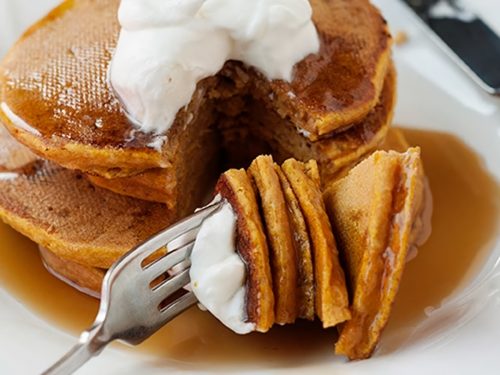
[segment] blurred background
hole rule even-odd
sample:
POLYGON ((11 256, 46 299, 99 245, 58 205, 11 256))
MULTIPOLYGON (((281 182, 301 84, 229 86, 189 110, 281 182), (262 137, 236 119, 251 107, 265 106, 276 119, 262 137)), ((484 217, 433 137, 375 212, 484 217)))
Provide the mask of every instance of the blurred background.
POLYGON ((3 56, 6 51, 12 43, 14 43, 21 33, 34 22, 56 5, 62 1, 59 0, 0 0, 0 56, 3 56))

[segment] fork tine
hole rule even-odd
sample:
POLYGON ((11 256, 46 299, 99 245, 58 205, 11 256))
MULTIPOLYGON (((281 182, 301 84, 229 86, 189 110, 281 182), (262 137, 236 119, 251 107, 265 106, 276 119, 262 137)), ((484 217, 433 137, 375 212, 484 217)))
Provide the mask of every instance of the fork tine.
MULTIPOLYGON (((120 270, 133 264, 139 270, 143 261, 160 249, 173 242, 188 232, 200 227, 203 221, 221 207, 221 202, 217 202, 202 209, 176 224, 155 235, 123 256, 108 272, 109 275, 120 272, 120 270)), ((111 283, 112 277, 105 278, 105 284, 111 283)))
POLYGON ((203 221, 209 216, 220 208, 220 202, 206 207, 196 213, 154 236, 136 249, 137 253, 141 253, 145 257, 149 256, 159 249, 170 243, 191 230, 200 227, 203 221))
POLYGON ((168 253, 169 253, 173 252, 185 246, 185 244, 195 241, 201 226, 199 226, 183 234, 169 243, 168 242, 167 247, 168 253))
POLYGON ((190 280, 189 269, 186 269, 180 273, 162 282, 158 285, 153 288, 153 296, 155 303, 160 303, 173 294, 184 287, 189 284, 190 280))
POLYGON ((171 253, 169 253, 146 267, 143 271, 149 281, 152 281, 160 276, 181 262, 189 260, 190 255, 192 250, 194 246, 194 242, 191 242, 178 249, 171 253))
POLYGON ((173 302, 162 309, 161 313, 164 317, 164 323, 167 323, 186 310, 190 307, 194 305, 198 302, 196 297, 193 292, 189 292, 179 298, 173 302))

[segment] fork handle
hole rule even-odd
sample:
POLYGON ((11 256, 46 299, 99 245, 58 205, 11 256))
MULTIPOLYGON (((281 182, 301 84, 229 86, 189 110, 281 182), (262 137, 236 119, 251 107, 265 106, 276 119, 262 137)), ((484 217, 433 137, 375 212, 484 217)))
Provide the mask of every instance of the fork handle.
POLYGON ((72 374, 92 358, 100 354, 109 342, 103 341, 98 338, 98 334, 100 330, 98 326, 98 329, 93 329, 89 331, 86 331, 81 335, 79 343, 72 348, 68 353, 53 365, 49 369, 42 373, 42 375, 68 375, 72 374))

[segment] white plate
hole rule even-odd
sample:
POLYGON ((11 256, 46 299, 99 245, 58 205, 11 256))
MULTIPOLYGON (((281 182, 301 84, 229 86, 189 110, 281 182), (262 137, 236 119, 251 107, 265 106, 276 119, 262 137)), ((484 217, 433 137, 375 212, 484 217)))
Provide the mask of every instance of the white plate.
MULTIPOLYGON (((454 292, 449 293, 444 301, 427 310, 428 316, 417 325, 407 326, 402 338, 394 336, 389 329, 376 356, 367 362, 347 363, 332 356, 328 349, 320 353, 314 360, 293 358, 293 363, 266 368, 266 364, 255 362, 227 369, 227 372, 271 374, 335 373, 344 374, 418 374, 422 373, 485 374, 500 374, 500 271, 495 267, 500 258, 500 237, 497 233, 488 244, 478 244, 478 249, 487 253, 480 258, 480 264, 472 264, 463 273, 471 273, 468 285, 456 285, 454 292), (400 344, 395 351, 392 347, 396 339, 400 344)), ((496 179, 500 179, 500 102, 482 93, 430 43, 410 14, 394 0, 377 0, 395 31, 405 30, 410 36, 409 43, 397 49, 395 54, 400 78, 399 99, 396 123, 415 128, 446 132, 458 137, 481 157, 485 167, 496 179)), ((74 344, 75 337, 46 322, 32 312, 5 289, 0 288, 0 373, 11 374, 37 373, 74 344)), ((80 374, 159 374, 185 372, 192 373, 217 372, 216 368, 149 357, 127 350, 111 348, 83 369, 80 374)), ((0 0, 0 56, 24 27, 58 1, 54 0, 37 1, 0 0)), ((477 8, 481 2, 490 7, 489 16, 494 11, 499 14, 500 6, 492 1, 483 0, 475 2, 477 8)), ((472 192, 477 181, 465 180, 472 192)), ((472 226, 478 218, 473 212, 469 219, 472 226)), ((450 240, 456 233, 449 233, 450 240)))

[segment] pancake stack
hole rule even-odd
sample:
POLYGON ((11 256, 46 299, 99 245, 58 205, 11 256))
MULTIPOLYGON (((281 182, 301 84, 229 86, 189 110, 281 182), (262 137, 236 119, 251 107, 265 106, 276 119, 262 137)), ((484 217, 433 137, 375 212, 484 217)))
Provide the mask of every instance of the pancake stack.
MULTIPOLYGON (((239 235, 246 240, 239 250, 249 268, 249 315, 262 333, 275 324, 289 324, 300 318, 311 320, 317 315, 327 328, 346 321, 337 350, 354 359, 369 356, 377 342, 386 314, 379 328, 363 328, 363 335, 373 335, 368 341, 350 339, 352 322, 359 318, 359 304, 366 300, 355 284, 365 269, 350 265, 348 253, 362 253, 362 247, 353 244, 362 242, 337 215, 344 212, 347 218, 355 207, 341 202, 358 202, 341 188, 358 175, 350 170, 357 164, 378 174, 379 167, 366 160, 375 149, 407 150, 407 145, 390 127, 396 99, 396 77, 391 58, 391 40, 384 18, 367 0, 311 0, 314 21, 321 39, 321 51, 296 65, 292 82, 268 81, 261 73, 236 61, 229 61, 218 75, 200 82, 190 104, 180 111, 167 134, 143 134, 132 125, 106 78, 120 29, 117 19, 119 0, 68 0, 31 27, 7 55, 0 67, 0 155, 0 218, 43 247, 42 255, 47 266, 61 278, 83 289, 98 292, 103 273, 123 254, 156 233, 195 211, 215 189, 231 202, 239 214, 239 235), (342 261, 346 266, 350 288, 346 288, 342 261), (321 193, 327 191, 326 207, 321 193), (348 296, 356 298, 351 308, 348 296), (272 158, 256 156, 271 153, 272 158)), ((389 311, 395 292, 391 290, 376 311, 389 311)), ((417 193, 400 198, 419 209, 417 193)), ((402 258, 411 240, 405 237, 400 245, 402 258)), ((416 216, 411 210, 404 218, 411 227, 416 216)), ((402 266, 393 272, 396 290, 402 266)), ((362 197, 362 209, 370 207, 362 197)), ((379 248, 370 252, 380 256, 379 248)))

